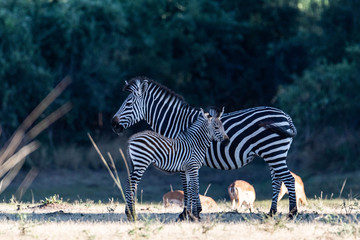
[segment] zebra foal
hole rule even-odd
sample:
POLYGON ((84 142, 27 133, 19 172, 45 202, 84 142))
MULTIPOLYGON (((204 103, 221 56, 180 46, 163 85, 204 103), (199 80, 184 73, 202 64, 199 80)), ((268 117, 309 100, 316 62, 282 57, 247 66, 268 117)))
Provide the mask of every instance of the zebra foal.
POLYGON ((192 220, 198 220, 201 209, 201 205, 199 197, 199 169, 203 164, 206 152, 212 140, 220 142, 228 143, 229 139, 224 130, 220 118, 223 113, 212 107, 207 114, 201 108, 201 113, 190 127, 173 139, 168 138, 152 131, 144 131, 131 136, 128 143, 128 155, 133 167, 126 189, 126 206, 125 210, 128 220, 136 220, 136 215, 134 206, 135 202, 135 192, 138 184, 145 171, 151 163, 157 168, 169 172, 180 172, 185 175, 187 184, 185 208, 186 214, 192 220))

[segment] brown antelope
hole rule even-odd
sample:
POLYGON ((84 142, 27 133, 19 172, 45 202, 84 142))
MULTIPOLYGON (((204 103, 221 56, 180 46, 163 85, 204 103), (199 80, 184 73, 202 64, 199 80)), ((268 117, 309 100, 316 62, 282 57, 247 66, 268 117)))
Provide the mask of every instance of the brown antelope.
MULTIPOLYGON (((305 194, 304 185, 302 179, 297 175, 292 172, 290 172, 295 179, 295 190, 296 196, 297 208, 299 208, 299 204, 301 203, 303 205, 307 205, 307 199, 305 194)), ((288 191, 284 183, 282 183, 278 198, 278 201, 280 201, 287 192, 288 194, 288 191)))
POLYGON ((163 197, 163 202, 165 207, 168 207, 174 204, 174 205, 178 205, 181 207, 183 206, 184 202, 184 192, 180 190, 174 190, 176 191, 171 191, 164 194, 163 197))
MULTIPOLYGON (((168 192, 163 195, 163 199, 164 207, 168 207, 172 205, 178 205, 181 207, 183 207, 184 199, 184 192, 181 190, 174 190, 176 191, 172 191, 168 192)), ((208 208, 213 208, 217 207, 217 205, 215 201, 210 197, 202 195, 198 195, 200 196, 200 201, 202 206, 208 208)))
POLYGON ((255 200, 256 196, 254 187, 247 182, 242 180, 236 180, 228 187, 228 191, 230 198, 232 202, 232 209, 237 209, 242 207, 243 206, 247 207, 252 213, 253 209, 253 204, 255 200), (235 201, 236 203, 237 201, 237 207, 236 205, 235 201))
POLYGON ((201 195, 200 194, 200 199, 201 205, 209 209, 218 207, 217 206, 217 204, 213 198, 207 196, 201 195))

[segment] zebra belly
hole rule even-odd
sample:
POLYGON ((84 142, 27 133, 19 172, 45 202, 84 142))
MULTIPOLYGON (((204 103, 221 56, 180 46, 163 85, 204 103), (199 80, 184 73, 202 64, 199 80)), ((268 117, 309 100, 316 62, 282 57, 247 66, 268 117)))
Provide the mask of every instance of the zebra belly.
POLYGON ((157 169, 167 174, 174 174, 178 172, 180 172, 180 170, 174 169, 169 169, 169 170, 164 168, 160 166, 157 166, 154 162, 153 166, 157 169))
POLYGON ((189 156, 182 154, 180 154, 180 152, 175 150, 175 148, 171 148, 168 153, 168 154, 163 156, 160 160, 160 158, 155 158, 154 162, 153 160, 153 165, 157 168, 166 172, 172 173, 177 172, 184 171, 185 169, 184 165, 189 156))
POLYGON ((183 164, 175 164, 167 165, 161 164, 161 165, 156 162, 154 162, 153 165, 158 169, 168 173, 172 173, 184 171, 184 169, 182 165, 183 164))

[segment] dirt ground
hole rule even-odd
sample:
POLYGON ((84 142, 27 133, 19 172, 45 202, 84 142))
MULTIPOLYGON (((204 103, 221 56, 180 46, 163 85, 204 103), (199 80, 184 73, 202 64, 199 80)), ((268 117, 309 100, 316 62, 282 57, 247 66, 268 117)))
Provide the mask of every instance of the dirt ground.
POLYGON ((165 208, 160 204, 137 204, 136 210, 139 218, 137 222, 128 222, 124 213, 124 204, 119 203, 97 204, 91 201, 80 203, 68 203, 64 202, 44 204, 8 203, 0 203, 0 239, 133 239, 224 239, 228 238, 239 239, 360 239, 360 208, 357 200, 326 200, 317 199, 309 201, 309 205, 301 208, 298 216, 293 221, 286 218, 288 202, 283 199, 279 205, 279 214, 273 218, 267 218, 264 213, 268 211, 271 201, 261 201, 255 202, 255 213, 244 211, 237 212, 230 209, 229 203, 221 202, 216 209, 203 209, 200 222, 178 222, 177 217, 182 209, 176 206, 165 208))

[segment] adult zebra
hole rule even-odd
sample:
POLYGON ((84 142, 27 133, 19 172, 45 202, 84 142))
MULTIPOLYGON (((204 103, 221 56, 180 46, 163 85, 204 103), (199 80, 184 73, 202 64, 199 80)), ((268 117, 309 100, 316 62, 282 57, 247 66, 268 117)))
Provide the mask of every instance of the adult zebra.
MULTIPOLYGON (((273 192, 271 208, 269 214, 272 215, 277 212, 277 200, 282 181, 289 191, 289 216, 291 217, 297 213, 295 190, 295 182, 286 164, 287 154, 293 139, 297 132, 290 116, 278 109, 270 107, 257 107, 223 114, 221 119, 225 130, 230 140, 230 144, 226 147, 213 141, 206 154, 204 165, 213 168, 225 170, 231 170, 241 168, 253 160, 257 156, 263 158, 269 165, 271 175, 273 192)), ((189 106, 184 102, 183 98, 160 84, 145 77, 136 77, 125 83, 123 90, 131 91, 129 95, 112 119, 112 127, 115 133, 119 133, 123 130, 133 125, 141 120, 146 120, 153 130, 160 134, 170 138, 174 138, 181 132, 188 128, 197 118, 199 114, 199 110, 189 106)), ((186 190, 186 177, 181 173, 184 190, 186 190)), ((185 208, 183 213, 187 213, 185 208)))
POLYGON ((192 220, 198 220, 201 207, 199 196, 199 170, 203 163, 206 152, 212 140, 227 144, 229 143, 229 139, 225 132, 222 124, 220 118, 223 113, 214 108, 210 108, 209 113, 205 113, 202 109, 195 122, 189 128, 182 132, 174 139, 168 138, 152 131, 145 131, 135 134, 130 137, 128 147, 128 155, 133 167, 126 189, 126 208, 125 210, 128 220, 136 220, 136 215, 134 206, 135 202, 135 193, 137 185, 145 171, 152 162, 155 167, 168 172, 180 172, 185 175, 188 181, 187 187, 188 197, 186 203, 187 215, 192 220))

